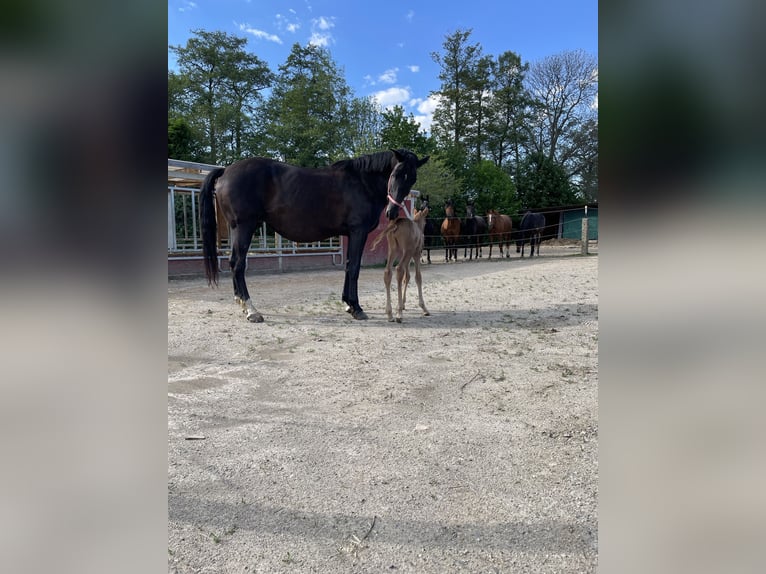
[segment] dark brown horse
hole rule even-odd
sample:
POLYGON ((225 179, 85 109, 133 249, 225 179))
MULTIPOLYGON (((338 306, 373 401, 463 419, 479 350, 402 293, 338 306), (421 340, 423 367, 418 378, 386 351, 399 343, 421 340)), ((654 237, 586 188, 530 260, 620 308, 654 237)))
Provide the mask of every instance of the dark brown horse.
POLYGON ((455 210, 452 200, 445 201, 445 214, 446 216, 441 225, 441 234, 443 238, 445 246, 445 261, 448 262, 452 259, 457 260, 457 244, 461 234, 461 224, 460 219, 455 216, 455 210))
POLYGON ((462 232, 466 242, 464 250, 464 258, 468 255, 469 260, 473 259, 474 249, 477 259, 482 257, 482 247, 488 231, 487 221, 482 217, 475 215, 475 206, 473 201, 468 201, 466 208, 466 217, 463 222, 462 232))
POLYGON ((545 216, 540 213, 535 213, 526 211, 520 223, 516 241, 516 251, 521 253, 521 257, 524 257, 524 244, 529 241, 530 247, 530 257, 534 257, 535 248, 537 248, 538 257, 540 255, 539 250, 545 225, 545 216))
POLYGON ((230 264, 232 271, 235 298, 251 322, 262 322, 263 318, 253 305, 245 281, 245 273, 247 254, 254 231, 264 222, 290 241, 313 242, 337 235, 348 236, 348 249, 342 300, 355 319, 368 319, 359 304, 357 287, 362 253, 368 235, 378 224, 380 215, 385 206, 388 220, 395 220, 403 201, 416 181, 417 169, 428 161, 428 156, 421 159, 408 150, 399 149, 376 153, 337 162, 326 168, 302 168, 265 158, 246 159, 210 172, 203 183, 200 195, 200 214, 205 268, 209 284, 218 283, 218 259, 216 243, 216 221, 213 197, 214 189, 221 210, 229 226, 231 242, 230 264))
POLYGON ((490 210, 487 215, 488 228, 489 234, 489 258, 491 259, 493 243, 499 243, 500 255, 502 259, 503 256, 503 245, 506 245, 505 255, 506 259, 510 257, 510 246, 512 238, 512 219, 507 215, 499 214, 494 210, 490 210))

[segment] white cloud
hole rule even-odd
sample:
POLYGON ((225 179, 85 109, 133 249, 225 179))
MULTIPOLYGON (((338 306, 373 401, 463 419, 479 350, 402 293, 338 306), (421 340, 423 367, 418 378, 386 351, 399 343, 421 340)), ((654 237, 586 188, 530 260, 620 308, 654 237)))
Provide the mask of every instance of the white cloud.
POLYGON ((409 10, 405 17, 408 22, 412 22, 415 14, 413 10, 409 10))
POLYGON ((334 27, 334 21, 333 23, 334 18, 326 18, 321 15, 318 19, 314 19, 312 22, 315 27, 321 30, 328 30, 334 27))
POLYGON ((397 79, 398 68, 393 68, 387 70, 378 76, 378 81, 387 84, 392 84, 396 83, 397 79))
POLYGON ((311 45, 326 47, 334 42, 333 35, 327 31, 330 30, 335 26, 334 17, 326 17, 322 16, 312 20, 312 32, 308 42, 311 45))
POLYGON ((317 33, 312 33, 307 44, 322 47, 327 47, 332 41, 332 35, 325 35, 317 33))
POLYGON ((409 88, 397 87, 392 87, 377 92, 371 95, 383 109, 391 108, 397 105, 403 105, 411 99, 411 94, 409 88))
POLYGON ((270 34, 264 31, 250 27, 250 24, 238 24, 239 30, 252 35, 257 39, 261 39, 279 44, 284 43, 278 35, 270 34))
POLYGON ((196 2, 186 0, 182 0, 182 4, 178 9, 178 11, 183 12, 189 11, 197 7, 197 6, 196 2))
POLYGON ((420 71, 420 67, 417 65, 409 65, 408 68, 412 73, 417 73, 420 71))
POLYGON ((280 14, 276 14, 276 19, 277 27, 281 30, 293 33, 297 32, 298 29, 300 29, 301 25, 299 21, 297 21, 296 14, 294 10, 290 9, 291 15, 287 16, 280 14))
POLYGON ((414 120, 420 124, 422 130, 430 133, 433 117, 433 113, 438 105, 440 96, 432 95, 425 99, 419 98, 412 99, 409 103, 409 106, 415 108, 418 113, 412 115, 414 116, 414 120))

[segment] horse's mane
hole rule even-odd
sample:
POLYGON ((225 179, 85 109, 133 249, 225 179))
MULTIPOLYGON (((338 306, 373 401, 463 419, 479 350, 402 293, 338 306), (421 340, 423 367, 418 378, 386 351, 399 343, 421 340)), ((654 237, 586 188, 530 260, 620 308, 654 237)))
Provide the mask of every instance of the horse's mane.
POLYGON ((332 169, 343 170, 361 171, 366 172, 387 172, 391 170, 392 151, 384 151, 371 154, 363 155, 356 158, 347 159, 338 161, 332 164, 332 169))

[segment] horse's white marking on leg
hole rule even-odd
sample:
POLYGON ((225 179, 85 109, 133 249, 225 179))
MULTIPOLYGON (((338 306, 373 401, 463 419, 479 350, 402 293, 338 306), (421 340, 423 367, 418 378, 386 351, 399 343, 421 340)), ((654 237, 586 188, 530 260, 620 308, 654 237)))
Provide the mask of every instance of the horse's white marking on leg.
POLYGON ((249 298, 244 304, 245 309, 247 314, 247 320, 251 322, 258 323, 263 322, 263 316, 257 311, 252 302, 249 298))

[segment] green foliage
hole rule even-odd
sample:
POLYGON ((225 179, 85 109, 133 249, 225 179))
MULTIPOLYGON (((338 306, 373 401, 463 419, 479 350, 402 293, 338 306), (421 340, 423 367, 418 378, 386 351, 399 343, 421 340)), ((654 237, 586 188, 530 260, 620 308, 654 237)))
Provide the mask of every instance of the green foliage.
POLYGON ((471 42, 471 30, 458 30, 446 36, 440 53, 430 54, 439 67, 440 87, 430 135, 400 106, 382 111, 372 97, 355 98, 328 49, 296 44, 275 75, 261 59, 247 51, 247 40, 221 32, 196 30, 184 46, 169 46, 177 55, 179 70, 168 72, 168 157, 226 165, 239 158, 262 155, 304 166, 324 166, 336 160, 400 146, 432 159, 419 170, 415 188, 430 196, 433 217, 442 217, 444 200, 452 198, 463 213, 467 199, 475 200, 478 214, 492 208, 512 214, 522 207, 548 207, 598 199, 598 169, 597 62, 583 52, 566 52, 529 65, 511 50, 494 57, 483 54, 481 44, 471 42), (265 88, 272 88, 267 101, 260 94, 265 88))
POLYGON ((267 65, 256 56, 245 51, 247 40, 218 31, 195 30, 185 46, 170 46, 177 56, 180 75, 168 74, 169 107, 175 106, 174 112, 189 118, 189 122, 205 138, 205 160, 210 163, 228 163, 247 154, 243 144, 251 127, 251 117, 260 97, 259 91, 269 86, 272 80, 272 75, 267 65))
POLYGON ((346 136, 351 132, 350 117, 350 91, 342 75, 326 49, 314 45, 302 46, 296 43, 286 61, 280 68, 271 96, 266 106, 265 116, 270 119, 265 127, 268 149, 284 162, 307 167, 325 166, 337 159, 347 156, 349 142, 346 136))
POLYGON ((431 156, 428 162, 417 170, 417 180, 413 188, 418 190, 423 195, 428 195, 430 202, 430 217, 444 217, 444 204, 447 198, 459 198, 461 194, 461 182, 457 179, 441 157, 437 156, 431 156))
POLYGON ((536 153, 531 155, 522 163, 517 184, 517 192, 521 210, 556 206, 571 205, 577 203, 578 199, 572 187, 562 166, 555 163, 542 153, 536 153))
POLYGON ((491 209, 495 209, 499 212, 508 214, 515 213, 518 209, 518 203, 513 182, 507 173, 489 160, 483 160, 467 169, 465 184, 466 191, 463 196, 464 201, 474 200, 477 215, 484 214, 491 209))
POLYGON ((419 156, 427 155, 433 152, 433 145, 425 133, 421 131, 419 123, 415 121, 413 114, 405 116, 403 107, 397 105, 393 108, 382 112, 383 123, 380 135, 382 148, 397 149, 402 147, 411 150, 419 156))
POLYGON ((185 118, 178 117, 168 119, 168 158, 190 161, 202 161, 203 155, 203 145, 201 139, 185 118))

